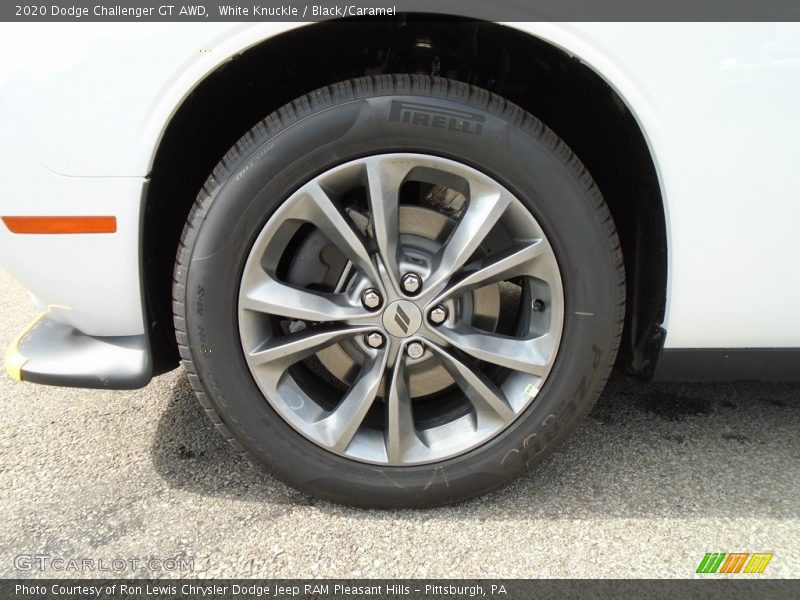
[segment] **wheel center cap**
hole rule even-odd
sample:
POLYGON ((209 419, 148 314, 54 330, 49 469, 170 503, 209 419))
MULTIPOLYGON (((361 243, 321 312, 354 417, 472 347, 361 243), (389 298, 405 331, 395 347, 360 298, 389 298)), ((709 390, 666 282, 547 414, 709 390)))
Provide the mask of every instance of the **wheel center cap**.
POLYGON ((389 304, 386 308, 383 313, 382 319, 384 327, 388 333, 395 337, 402 338, 409 337, 417 332, 422 323, 422 314, 417 305, 412 302, 405 300, 398 300, 389 304))

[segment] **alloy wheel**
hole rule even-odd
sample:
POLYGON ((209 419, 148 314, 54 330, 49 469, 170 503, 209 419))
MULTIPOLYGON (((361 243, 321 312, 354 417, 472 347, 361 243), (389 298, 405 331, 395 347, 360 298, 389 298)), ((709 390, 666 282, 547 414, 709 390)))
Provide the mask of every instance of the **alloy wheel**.
POLYGON ((499 182, 467 165, 431 155, 398 153, 372 156, 342 164, 319 175, 298 189, 267 219, 246 260, 239 292, 239 331, 244 355, 254 380, 274 410, 297 431, 324 449, 357 461, 394 466, 426 464, 457 456, 485 443, 510 426, 536 398, 555 362, 563 327, 564 297, 557 259, 540 225, 524 204, 499 182))

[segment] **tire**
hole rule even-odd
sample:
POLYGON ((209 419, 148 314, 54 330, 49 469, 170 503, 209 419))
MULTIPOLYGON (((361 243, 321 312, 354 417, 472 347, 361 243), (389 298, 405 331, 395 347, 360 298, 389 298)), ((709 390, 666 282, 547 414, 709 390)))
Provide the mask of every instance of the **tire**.
POLYGON ((189 381, 206 413, 233 447, 289 484, 313 496, 365 507, 422 507, 456 502, 492 490, 536 465, 572 431, 597 400, 616 357, 624 316, 625 281, 620 245, 610 213, 588 172, 564 143, 533 116, 497 95, 459 82, 414 74, 353 79, 317 90, 286 105, 255 126, 221 159, 199 194, 183 231, 174 273, 173 304, 177 341, 189 381), (538 243, 542 254, 491 278, 484 267, 509 263, 538 243), (422 290, 401 279, 401 270, 420 263, 422 290), (436 315, 426 302, 461 284, 436 315), (396 218, 390 181, 405 172, 396 218), (347 401, 353 422, 328 418, 347 401), (431 223, 451 237, 435 242, 425 237, 431 223), (368 286, 376 287, 379 308, 366 306, 368 286), (324 262, 326 244, 339 249, 324 262))

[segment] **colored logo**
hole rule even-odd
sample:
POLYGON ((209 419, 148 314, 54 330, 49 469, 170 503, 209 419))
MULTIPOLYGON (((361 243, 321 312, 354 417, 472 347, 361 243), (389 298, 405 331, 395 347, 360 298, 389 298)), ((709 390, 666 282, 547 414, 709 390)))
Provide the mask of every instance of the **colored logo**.
POLYGON ((741 573, 758 574, 763 573, 773 556, 773 553, 706 553, 704 557, 697 568, 696 573, 707 574, 732 574, 741 573))

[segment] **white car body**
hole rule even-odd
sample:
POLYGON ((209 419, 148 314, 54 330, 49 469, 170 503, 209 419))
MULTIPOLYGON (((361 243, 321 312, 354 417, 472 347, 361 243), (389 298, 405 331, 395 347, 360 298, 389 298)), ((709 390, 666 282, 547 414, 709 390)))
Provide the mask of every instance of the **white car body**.
MULTIPOLYGON (((800 347, 800 248, 795 234, 800 218, 798 152, 796 140, 800 139, 800 24, 704 24, 508 23, 510 27, 550 43, 584 62, 619 94, 639 124, 652 156, 663 198, 667 237, 667 279, 664 348, 791 349, 800 347)), ((0 146, 4 191, 0 199, 0 215, 113 215, 118 223, 115 234, 19 235, 0 225, 0 251, 3 267, 30 290, 37 305, 53 319, 92 337, 144 336, 140 248, 143 193, 164 130, 185 98, 205 77, 236 54, 301 24, 280 23, 112 24, 86 23, 44 24, 3 24, 0 30, 0 146)))

